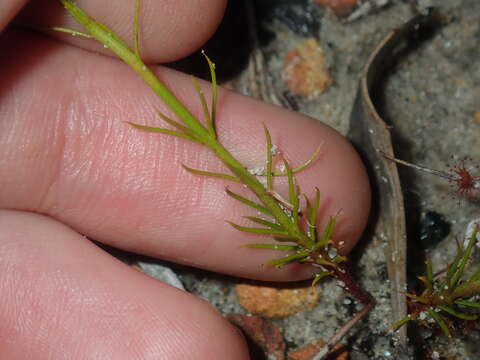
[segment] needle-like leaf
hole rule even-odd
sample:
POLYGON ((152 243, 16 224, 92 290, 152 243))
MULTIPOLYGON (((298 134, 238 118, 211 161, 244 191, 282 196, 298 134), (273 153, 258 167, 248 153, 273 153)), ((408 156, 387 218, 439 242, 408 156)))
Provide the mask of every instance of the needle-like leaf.
POLYGON ((476 240, 476 235, 478 231, 478 228, 476 232, 475 230, 472 235, 468 240, 467 246, 458 264, 458 268, 457 269, 453 275, 450 282, 453 289, 456 286, 463 275, 465 270, 466 265, 467 265, 470 260, 472 253, 476 240))
POLYGON ((311 287, 313 288, 320 280, 331 275, 331 272, 326 271, 322 271, 322 272, 316 274, 313 280, 312 281, 311 287))
POLYGON ((216 118, 217 96, 217 84, 215 68, 215 64, 211 60, 205 53, 202 49, 202 54, 205 58, 208 64, 210 72, 211 78, 211 114, 208 118, 207 129, 208 127, 209 131, 214 138, 216 138, 216 118))
POLYGON ((139 39, 139 21, 141 4, 141 0, 137 0, 135 3, 134 22, 133 26, 134 30, 133 32, 134 36, 133 35, 134 48, 134 52, 137 57, 140 58, 139 39))
POLYGON ((430 258, 428 258, 426 262, 426 286, 429 291, 432 291, 433 289, 434 276, 433 275, 433 268, 432 263, 430 258))
MULTIPOLYGON (((292 170, 292 174, 295 174, 301 171, 309 166, 315 162, 318 158, 320 154, 321 146, 319 146, 314 152, 310 158, 300 165, 291 169, 292 170)), ((272 171, 272 176, 278 177, 279 176, 287 176, 287 172, 285 171, 272 171)), ((265 172, 258 174, 258 176, 267 176, 267 172, 265 170, 265 172)))
POLYGON ((446 305, 438 305, 437 307, 442 310, 446 312, 451 315, 463 320, 475 320, 479 317, 475 315, 464 314, 446 305))
MULTIPOLYGON (((319 145, 310 158, 300 165, 296 167, 292 168, 292 173, 294 174, 301 171, 309 166, 319 158, 321 147, 319 145)), ((284 172, 273 172, 274 177, 275 176, 287 176, 286 171, 284 172)))
POLYGON ((320 193, 319 189, 315 186, 315 197, 313 203, 310 208, 308 215, 309 226, 312 228, 316 228, 318 215, 318 212, 320 204, 320 193))
POLYGON ((234 176, 228 174, 218 173, 207 171, 195 169, 189 167, 183 164, 182 163, 182 167, 189 172, 193 174, 198 175, 213 177, 231 181, 236 182, 240 182, 242 181, 238 178, 234 176))
POLYGON ((390 329, 394 330, 401 327, 401 326, 405 325, 405 324, 413 319, 411 315, 407 315, 407 316, 396 322, 388 327, 388 329, 390 329))
POLYGON ((452 336, 449 330, 445 320, 443 316, 439 313, 438 313, 434 310, 428 309, 427 312, 433 319, 437 322, 441 329, 448 338, 451 338, 452 336))
POLYGON ((300 261, 303 259, 308 258, 309 252, 307 251, 302 251, 304 252, 300 252, 290 255, 286 256, 282 258, 274 259, 267 262, 268 265, 272 265, 278 267, 282 267, 290 263, 300 261))
POLYGON ((480 280, 480 270, 476 272, 468 279, 467 283, 468 281, 468 283, 472 283, 479 282, 480 280))
POLYGON ((283 236, 275 236, 274 239, 279 242, 296 242, 299 240, 293 237, 283 236))
POLYGON ((266 164, 267 189, 267 190, 271 191, 273 189, 272 162, 272 143, 271 136, 267 127, 264 124, 264 130, 265 134, 267 151, 266 164))
POLYGON ((158 109, 155 109, 156 112, 159 117, 164 121, 169 124, 173 126, 182 132, 183 132, 193 137, 194 137, 192 131, 187 127, 178 122, 171 119, 164 114, 158 109))
POLYGON ((269 210, 265 207, 259 204, 231 191, 227 188, 225 190, 228 195, 233 198, 255 209, 260 212, 270 216, 272 216, 272 215, 269 210))
POLYGON ((189 135, 186 134, 178 131, 162 128, 147 126, 138 124, 131 122, 126 122, 130 125, 140 130, 151 132, 156 132, 171 135, 178 137, 184 138, 191 141, 195 142, 199 142, 197 140, 189 135))
POLYGON ((236 229, 245 232, 261 234, 266 234, 274 236, 283 236, 287 235, 287 233, 282 231, 278 231, 273 229, 267 228, 259 228, 242 226, 229 221, 227 222, 236 229))
POLYGON ((298 226, 299 221, 298 217, 299 203, 298 193, 297 190, 299 191, 295 184, 291 167, 290 167, 288 162, 284 159, 284 163, 287 175, 288 183, 289 197, 289 201, 292 206, 291 213, 292 219, 295 226, 298 226))
POLYGON ((336 220, 337 216, 332 216, 325 227, 323 232, 315 246, 316 250, 317 249, 327 246, 331 242, 336 223, 336 220))
POLYGON ((335 263, 331 261, 329 261, 323 258, 318 258, 318 256, 315 260, 315 264, 326 266, 329 266, 334 267, 335 265, 335 263))
POLYGON ((455 300, 454 303, 458 305, 466 306, 476 308, 480 308, 480 303, 472 301, 465 300, 461 300, 461 299, 459 300, 455 300))
POLYGON ((202 89, 193 75, 191 79, 193 85, 196 91, 199 98, 207 125, 207 127, 211 132, 212 130, 211 124, 212 122, 211 116, 210 114, 206 100, 206 98, 202 89))
POLYGON ((284 228, 280 225, 261 218, 249 216, 245 216, 245 218, 257 223, 271 228, 280 232, 286 232, 284 228))
POLYGON ((63 32, 69 34, 73 36, 77 36, 84 37, 89 39, 93 39, 94 38, 92 35, 82 32, 75 30, 62 27, 50 26, 52 27, 48 27, 47 29, 59 32, 63 32))
POLYGON ((429 304, 429 300, 425 298, 417 296, 413 294, 409 293, 405 293, 405 296, 417 302, 424 304, 429 304))
POLYGON ((276 250, 291 251, 295 251, 297 248, 297 246, 293 245, 272 244, 248 244, 244 246, 249 248, 264 249, 271 249, 276 250))
MULTIPOLYGON (((448 269, 446 278, 449 280, 453 277, 455 273, 458 269, 458 265, 460 261, 462 258, 464 251, 463 244, 459 244, 458 247, 455 257, 453 261, 450 265, 448 269)), ((451 286, 450 282, 448 285, 451 286)))

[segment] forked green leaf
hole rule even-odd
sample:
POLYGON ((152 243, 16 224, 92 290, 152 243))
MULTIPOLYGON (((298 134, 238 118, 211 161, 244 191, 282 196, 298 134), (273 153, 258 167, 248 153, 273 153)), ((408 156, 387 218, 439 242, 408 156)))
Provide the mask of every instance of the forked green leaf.
MULTIPOLYGON (((301 171, 309 166, 319 158, 321 147, 319 145, 310 158, 300 165, 296 167, 292 168, 292 173, 294 174, 301 171)), ((275 176, 287 176, 286 171, 284 172, 273 172, 274 177, 275 176)))
POLYGON ((227 188, 225 190, 228 195, 233 198, 255 209, 260 212, 270 216, 272 216, 272 215, 269 210, 265 207, 259 204, 231 191, 227 188))
POLYGON ((183 132, 192 137, 194 137, 192 131, 186 126, 185 126, 178 122, 171 119, 164 114, 158 109, 155 109, 155 110, 157 114, 162 120, 178 129, 179 131, 183 132))
MULTIPOLYGON (((295 174, 301 171, 309 166, 319 158, 321 147, 320 145, 314 152, 310 158, 299 166, 292 168, 292 173, 295 174)), ((287 176, 287 172, 285 171, 272 171, 272 176, 287 176)), ((258 176, 266 176, 268 172, 266 172, 258 174, 258 176)))
POLYGON ((213 177, 240 183, 241 181, 240 179, 234 176, 228 174, 218 173, 201 170, 191 168, 183 164, 182 163, 182 167, 189 172, 193 174, 198 175, 213 177))

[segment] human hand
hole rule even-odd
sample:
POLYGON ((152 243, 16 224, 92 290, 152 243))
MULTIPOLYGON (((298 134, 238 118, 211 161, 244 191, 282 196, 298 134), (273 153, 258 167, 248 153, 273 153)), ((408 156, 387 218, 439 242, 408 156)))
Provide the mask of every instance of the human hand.
MULTIPOLYGON (((84 40, 59 35, 65 42, 61 43, 40 35, 13 28, 2 32, 0 39, 0 185, 0 236, 1 256, 0 356, 7 359, 78 358, 244 359, 248 356, 241 336, 205 302, 146 276, 117 261, 87 240, 84 235, 115 247, 232 275, 272 281, 290 281, 312 277, 313 268, 297 265, 278 270, 260 265, 273 257, 272 252, 241 248, 242 244, 257 242, 226 224, 225 219, 240 223, 248 209, 224 195, 225 181, 190 175, 179 164, 213 171, 221 169, 218 160, 204 149, 176 138, 137 131, 125 125, 124 120, 153 125, 157 120, 152 104, 162 109, 156 98, 126 66, 115 59, 84 50, 109 51, 84 40)), ((322 144, 322 155, 315 165, 297 176, 300 186, 307 191, 317 186, 322 194, 321 214, 323 222, 340 209, 342 214, 336 230, 336 239, 345 241, 347 250, 353 247, 366 222, 370 198, 367 178, 358 156, 344 139, 325 125, 301 115, 273 107, 222 89, 218 104, 218 131, 224 144, 247 165, 256 166, 264 160, 262 122, 268 126, 273 138, 292 163, 299 163, 309 157, 317 145, 322 144)), ((144 0, 142 14, 142 53, 149 62, 173 60, 195 50, 211 35, 220 20, 225 4, 222 0, 209 1, 208 9, 198 0, 157 2, 144 0)), ((85 0, 80 4, 86 11, 113 27, 125 39, 130 39, 133 1, 99 2, 85 0)), ((73 20, 53 1, 31 3, 20 18, 21 22, 72 27, 73 20)), ((200 114, 201 110, 188 76, 159 66, 153 69, 194 113, 200 114)), ((26 1, 3 0, 0 6, 0 29, 5 26, 26 1)))

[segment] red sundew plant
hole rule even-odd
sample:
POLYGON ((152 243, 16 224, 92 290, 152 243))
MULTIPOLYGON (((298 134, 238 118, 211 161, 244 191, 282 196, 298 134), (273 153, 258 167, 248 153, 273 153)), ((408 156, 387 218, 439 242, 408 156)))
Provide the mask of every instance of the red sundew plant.
POLYGON ((476 192, 480 187, 480 176, 476 176, 472 175, 468 167, 465 165, 467 161, 472 161, 470 157, 465 157, 457 162, 454 166, 451 167, 449 172, 432 169, 424 166, 410 163, 409 162, 392 157, 387 154, 382 152, 383 155, 388 159, 400 164, 428 173, 444 178, 456 187, 456 192, 461 195, 467 197, 476 197, 476 192))
POLYGON ((457 164, 450 169, 453 174, 456 174, 456 179, 450 181, 455 183, 458 193, 465 196, 471 196, 473 191, 474 191, 480 187, 480 176, 473 176, 464 164, 468 161, 472 161, 472 158, 466 157, 461 160, 457 162, 457 164))

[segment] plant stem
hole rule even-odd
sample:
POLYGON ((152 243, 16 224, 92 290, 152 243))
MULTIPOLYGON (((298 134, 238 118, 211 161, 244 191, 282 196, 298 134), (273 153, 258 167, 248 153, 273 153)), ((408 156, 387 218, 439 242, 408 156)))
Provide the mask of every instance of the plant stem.
POLYGON ((333 277, 344 284, 342 288, 351 294, 363 304, 363 308, 344 324, 327 343, 311 360, 322 360, 348 332, 355 324, 366 316, 375 306, 376 302, 370 293, 366 291, 360 286, 342 264, 338 266, 331 267, 333 277))
POLYGON ((271 196, 262 183, 260 183, 256 177, 248 172, 242 164, 230 154, 230 153, 223 145, 216 141, 213 141, 205 145, 211 148, 222 162, 245 184, 250 188, 269 211, 274 215, 276 219, 288 232, 289 236, 296 238, 301 245, 309 248, 313 246, 314 244, 299 228, 293 225, 292 220, 284 211, 280 206, 275 198, 271 196))
POLYGON ((93 19, 75 4, 71 1, 67 0, 59 0, 69 13, 97 40, 112 51, 135 71, 142 79, 164 102, 174 113, 177 117, 182 119, 192 130, 206 137, 210 137, 208 131, 195 117, 159 80, 135 52, 131 50, 125 42, 106 26, 93 19))

